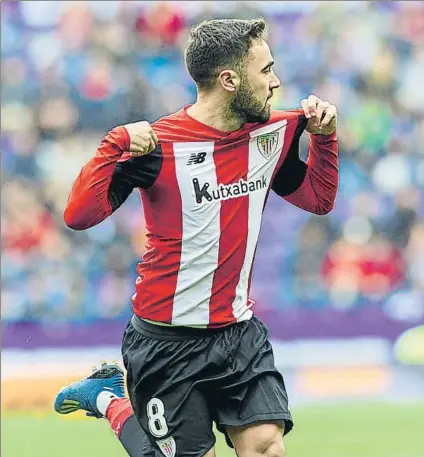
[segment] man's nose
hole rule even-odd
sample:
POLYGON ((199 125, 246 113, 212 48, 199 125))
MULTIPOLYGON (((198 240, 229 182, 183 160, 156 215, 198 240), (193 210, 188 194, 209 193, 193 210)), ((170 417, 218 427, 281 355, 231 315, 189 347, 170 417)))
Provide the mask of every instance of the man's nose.
POLYGON ((281 85, 279 78, 276 76, 274 76, 274 77, 270 83, 270 90, 272 90, 280 87, 280 83, 281 85))

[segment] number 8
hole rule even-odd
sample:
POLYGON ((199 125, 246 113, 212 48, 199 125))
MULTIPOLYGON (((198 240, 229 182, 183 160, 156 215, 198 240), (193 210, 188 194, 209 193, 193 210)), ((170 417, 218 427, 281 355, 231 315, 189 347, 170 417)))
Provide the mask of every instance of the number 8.
POLYGON ((165 410, 163 402, 157 398, 152 398, 147 405, 147 409, 148 423, 149 429, 152 435, 159 438, 165 436, 168 432, 168 427, 164 416, 165 410))

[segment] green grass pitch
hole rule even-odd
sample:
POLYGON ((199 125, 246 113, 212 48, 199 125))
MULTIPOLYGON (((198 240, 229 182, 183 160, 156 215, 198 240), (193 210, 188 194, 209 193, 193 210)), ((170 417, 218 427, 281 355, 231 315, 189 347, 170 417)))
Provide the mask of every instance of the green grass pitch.
MULTIPOLYGON (((424 457, 424 404, 355 403, 294 408, 295 429, 286 437, 286 445, 289 457, 424 457)), ((2 453, 2 457, 125 457, 126 455, 105 420, 88 419, 73 415, 63 417, 52 413, 47 415, 7 415, 2 417, 2 453)), ((235 456, 218 433, 217 450, 217 457, 226 457, 235 456)))

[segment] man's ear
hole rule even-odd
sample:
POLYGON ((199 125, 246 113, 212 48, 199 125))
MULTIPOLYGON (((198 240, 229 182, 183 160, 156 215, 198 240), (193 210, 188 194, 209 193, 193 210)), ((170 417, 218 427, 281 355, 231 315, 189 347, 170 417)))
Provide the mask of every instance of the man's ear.
POLYGON ((223 89, 229 92, 235 92, 239 86, 240 84, 240 78, 236 72, 232 70, 224 70, 219 74, 218 79, 223 89))

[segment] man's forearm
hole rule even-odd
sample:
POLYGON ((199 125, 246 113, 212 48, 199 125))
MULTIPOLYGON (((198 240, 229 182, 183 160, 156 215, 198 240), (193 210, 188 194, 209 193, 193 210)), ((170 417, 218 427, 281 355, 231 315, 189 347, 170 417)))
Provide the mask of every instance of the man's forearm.
MULTIPOLYGON (((121 157, 123 153, 129 146, 129 137, 125 127, 119 127, 112 130, 106 135, 97 151, 95 156, 84 166, 74 184, 64 212, 64 218, 66 225, 75 230, 84 230, 94 226, 108 217, 116 208, 109 194, 113 175, 117 162, 121 157)), ((123 196, 124 200, 128 195, 123 196)))
MULTIPOLYGON (((296 206, 307 211, 315 214, 322 215, 329 213, 334 206, 338 188, 338 145, 336 132, 330 135, 311 135, 311 139, 309 151, 309 155, 304 173, 304 177, 299 187, 289 195, 281 195, 286 200, 296 206)), ((278 182, 276 182, 274 187, 278 194, 278 182)))

